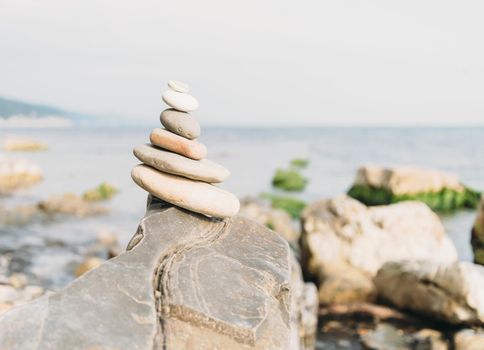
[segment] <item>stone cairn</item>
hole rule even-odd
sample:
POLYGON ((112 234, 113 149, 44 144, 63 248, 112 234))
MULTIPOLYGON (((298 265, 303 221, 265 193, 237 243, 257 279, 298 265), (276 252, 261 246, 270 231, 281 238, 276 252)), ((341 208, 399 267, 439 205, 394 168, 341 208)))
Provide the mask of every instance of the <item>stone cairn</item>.
POLYGON ((160 117, 161 124, 166 128, 155 128, 150 135, 151 144, 141 145, 134 149, 134 155, 143 163, 134 167, 131 174, 134 181, 145 190, 159 199, 194 212, 217 218, 224 218, 234 216, 238 211, 240 206, 239 201, 233 194, 219 188, 214 184, 223 182, 231 174, 226 168, 205 158, 207 154, 207 148, 196 140, 201 135, 201 129, 199 123, 189 112, 195 111, 198 107, 198 101, 188 93, 189 86, 181 82, 171 80, 168 84, 169 89, 162 94, 162 99, 170 108, 163 111, 160 117))

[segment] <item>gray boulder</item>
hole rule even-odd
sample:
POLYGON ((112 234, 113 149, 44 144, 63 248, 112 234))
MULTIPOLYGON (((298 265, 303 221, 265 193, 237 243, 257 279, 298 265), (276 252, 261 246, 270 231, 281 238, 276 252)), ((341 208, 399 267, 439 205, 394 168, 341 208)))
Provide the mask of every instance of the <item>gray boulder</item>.
POLYGON ((125 252, 80 277, 60 292, 41 297, 33 302, 10 310, 0 317, 0 349, 6 349, 254 349, 298 349, 300 345, 292 336, 294 328, 303 329, 301 322, 303 312, 296 310, 297 305, 308 305, 303 293, 297 297, 292 292, 294 281, 290 251, 286 242, 271 230, 242 217, 220 220, 205 217, 155 201, 150 201, 149 209, 125 252))

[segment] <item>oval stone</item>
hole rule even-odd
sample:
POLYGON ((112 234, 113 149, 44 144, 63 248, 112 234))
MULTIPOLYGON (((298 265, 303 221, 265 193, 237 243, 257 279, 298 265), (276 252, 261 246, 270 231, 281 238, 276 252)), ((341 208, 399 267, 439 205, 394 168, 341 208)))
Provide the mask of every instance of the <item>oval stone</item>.
POLYGON ((188 113, 178 111, 174 109, 167 109, 162 112, 160 116, 160 120, 163 126, 167 129, 179 135, 189 139, 193 139, 199 137, 201 133, 200 125, 196 119, 188 113))
POLYGON ((168 87, 174 91, 185 93, 189 92, 189 86, 186 84, 182 82, 174 80, 170 80, 168 83, 168 87))
POLYGON ((199 105, 197 100, 192 96, 188 94, 175 91, 171 90, 166 90, 162 95, 163 101, 171 107, 175 109, 180 111, 187 112, 193 111, 197 109, 199 105))
POLYGON ((168 173, 181 176, 192 179, 213 183, 218 183, 226 180, 231 173, 225 167, 207 159, 197 160, 190 159, 172 152, 162 150, 150 145, 140 145, 133 149, 134 155, 142 162, 158 170, 168 173))
POLYGON ((190 140, 175 134, 165 129, 157 128, 151 132, 150 136, 150 140, 153 145, 160 147, 166 150, 174 152, 180 155, 188 157, 192 159, 199 160, 206 157, 207 153, 207 148, 203 144, 193 140, 190 140))
POLYGON ((231 193, 208 183, 197 181, 174 175, 161 172, 146 165, 139 165, 132 169, 132 178, 138 185, 154 196, 172 204, 194 212, 218 218, 224 218, 234 216, 239 210, 240 204, 238 198, 231 193))

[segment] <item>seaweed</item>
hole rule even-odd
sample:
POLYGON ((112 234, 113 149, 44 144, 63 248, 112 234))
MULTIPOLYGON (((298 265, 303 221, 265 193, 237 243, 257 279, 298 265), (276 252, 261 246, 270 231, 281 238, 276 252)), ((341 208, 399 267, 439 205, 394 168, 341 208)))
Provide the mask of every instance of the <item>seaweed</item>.
POLYGON ((295 192, 299 191, 303 191, 309 181, 298 171, 293 169, 286 170, 282 169, 277 169, 277 170, 272 180, 272 185, 277 188, 287 191, 295 192))
POLYGON ((290 196, 282 195, 269 194, 265 193, 267 194, 262 194, 262 197, 271 201, 272 208, 276 208, 281 209, 285 211, 290 214, 293 219, 298 219, 306 205, 304 201, 290 196))
POLYGON ((86 191, 83 195, 83 199, 87 201, 98 201, 111 199, 118 191, 118 189, 111 185, 107 183, 103 182, 97 187, 93 189, 86 191))
POLYGON ((462 208, 476 208, 479 204, 481 193, 465 186, 464 191, 457 191, 452 189, 446 188, 436 192, 424 192, 412 194, 397 195, 387 189, 383 188, 364 185, 354 185, 347 191, 348 195, 370 206, 377 205, 385 205, 408 200, 414 200, 424 202, 433 210, 443 212, 453 211, 462 208))

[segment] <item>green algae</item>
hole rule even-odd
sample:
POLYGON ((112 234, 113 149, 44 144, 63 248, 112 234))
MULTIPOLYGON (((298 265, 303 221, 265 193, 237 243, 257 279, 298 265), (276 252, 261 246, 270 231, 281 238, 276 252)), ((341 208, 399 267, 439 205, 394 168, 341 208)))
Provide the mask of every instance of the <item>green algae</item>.
POLYGON ((99 201, 111 199, 118 191, 119 190, 115 187, 109 184, 104 182, 105 183, 102 183, 97 187, 93 189, 86 191, 83 195, 83 199, 87 201, 99 201))
POLYGON ((309 164, 309 160, 308 159, 300 158, 296 158, 291 160, 290 165, 291 167, 296 168, 302 169, 306 168, 309 164))
POLYGON ((285 211, 290 214, 293 219, 299 219, 302 212, 306 205, 307 204, 303 201, 294 197, 283 195, 267 194, 262 194, 263 198, 270 200, 271 204, 273 208, 281 209, 285 211))
POLYGON ((364 185, 353 185, 348 192, 348 195, 370 206, 375 205, 385 205, 408 200, 414 200, 424 202, 433 210, 443 212, 451 211, 462 208, 476 208, 479 203, 481 194, 479 192, 466 187, 461 191, 445 188, 437 192, 425 192, 413 194, 397 195, 386 189, 364 185))
POLYGON ((299 171, 292 169, 285 170, 283 169, 277 169, 277 170, 272 180, 272 185, 276 188, 281 189, 287 191, 294 192, 303 191, 307 185, 308 181, 299 171))

